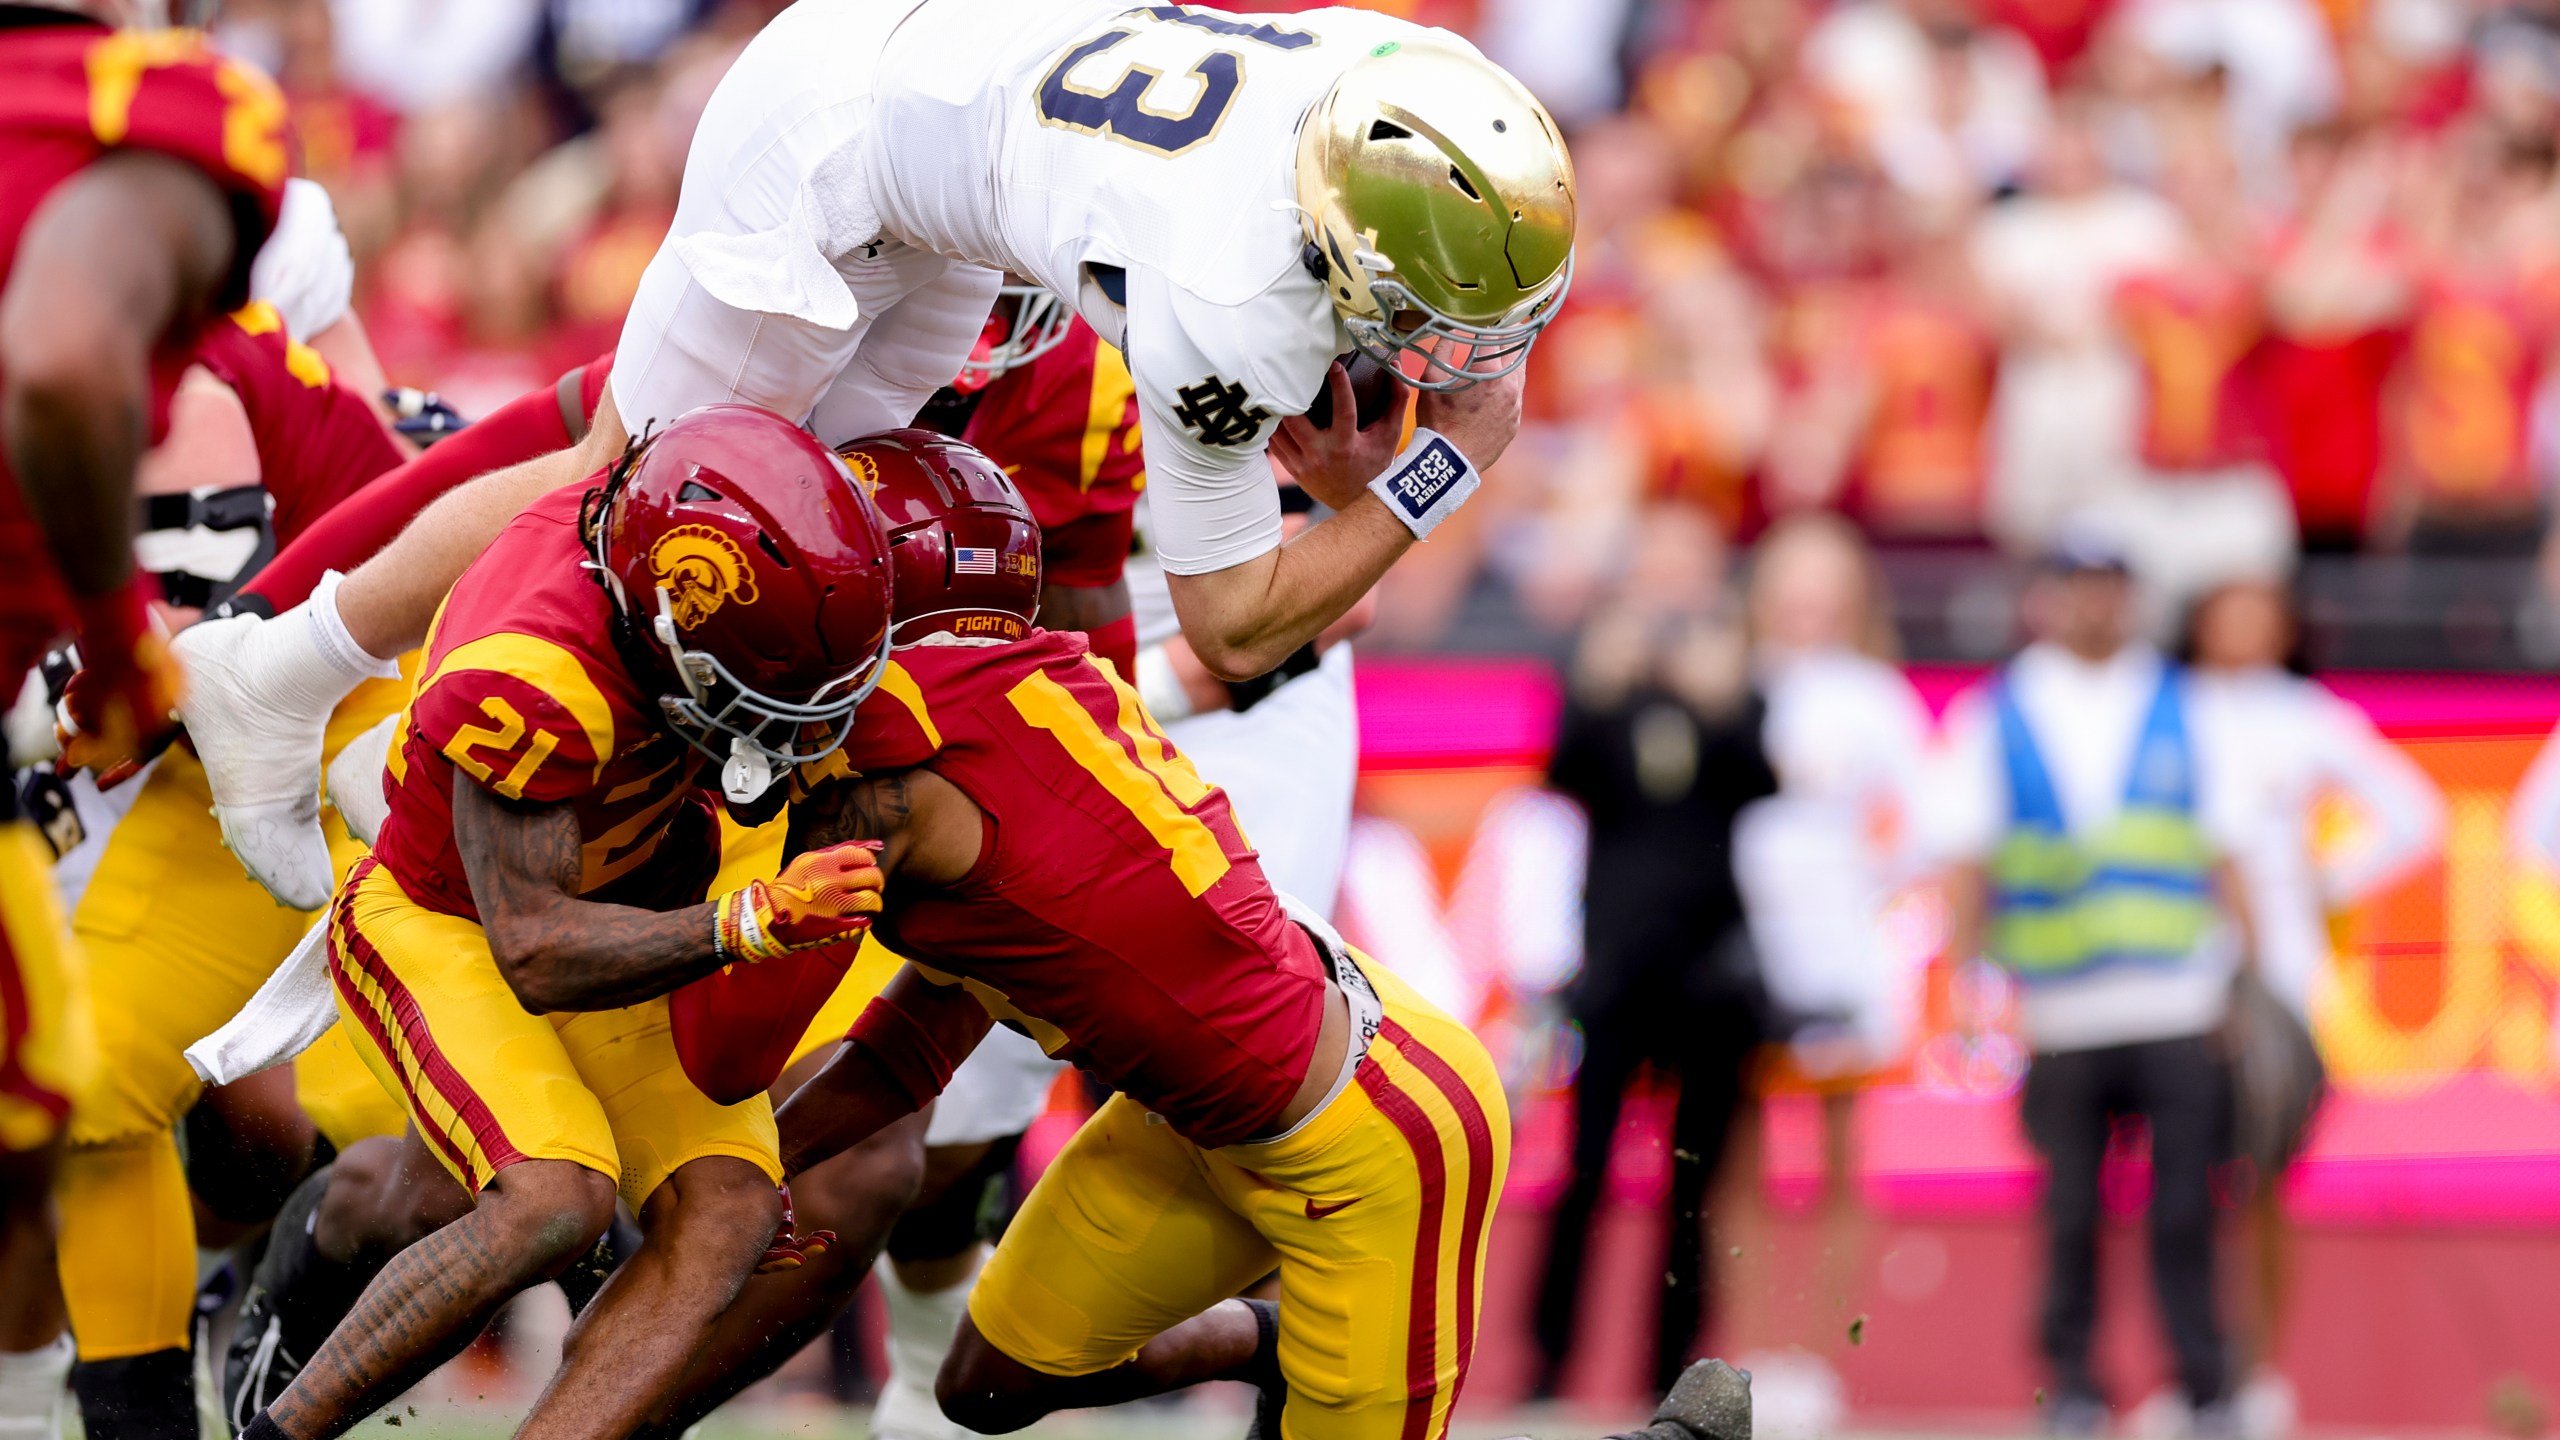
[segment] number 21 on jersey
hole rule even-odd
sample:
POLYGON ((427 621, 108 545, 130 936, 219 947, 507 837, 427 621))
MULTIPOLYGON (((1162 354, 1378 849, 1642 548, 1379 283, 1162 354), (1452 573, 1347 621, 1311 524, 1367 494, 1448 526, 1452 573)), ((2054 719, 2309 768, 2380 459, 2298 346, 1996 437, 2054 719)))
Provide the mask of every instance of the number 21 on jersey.
POLYGON ((1118 26, 1072 47, 1045 74, 1038 89, 1037 106, 1043 124, 1112 138, 1140 149, 1171 156, 1184 153, 1214 136, 1232 105, 1243 80, 1244 56, 1232 49, 1208 48, 1183 71, 1199 86, 1185 109, 1149 103, 1149 96, 1173 66, 1143 63, 1165 48, 1148 40, 1190 31, 1253 42, 1283 50, 1296 50, 1319 43, 1314 34, 1171 6, 1151 6, 1130 14, 1165 23, 1143 29, 1118 26), (1147 36, 1111 84, 1097 89, 1071 80, 1071 73, 1087 61, 1123 46, 1143 33, 1147 36))

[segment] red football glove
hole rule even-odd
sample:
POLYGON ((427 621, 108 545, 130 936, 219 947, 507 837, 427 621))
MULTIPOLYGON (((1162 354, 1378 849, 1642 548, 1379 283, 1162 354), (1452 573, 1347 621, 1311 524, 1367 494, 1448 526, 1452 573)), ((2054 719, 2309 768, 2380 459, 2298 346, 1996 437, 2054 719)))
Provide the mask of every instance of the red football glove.
POLYGON ((802 1232, 798 1231, 789 1189, 786 1182, 779 1189, 783 1205, 783 1217, 756 1271, 760 1275, 793 1270, 822 1255, 836 1243, 836 1232, 824 1229, 802 1232))
POLYGON ((878 864, 879 841, 849 842, 804 854, 788 863, 774 881, 755 881, 715 899, 713 916, 715 952, 727 961, 761 961, 839 941, 864 931, 881 908, 884 876, 878 864))
POLYGON ((689 1079, 707 1096, 720 1104, 737 1104, 771 1087, 789 1062, 792 1051, 860 953, 860 934, 849 941, 805 950, 757 964, 736 963, 677 989, 669 997, 672 1038, 681 1064, 689 1079))
POLYGON ((83 667, 67 684, 55 731, 66 768, 93 770, 103 789, 127 779, 176 732, 176 709, 182 694, 182 674, 136 586, 128 584, 109 594, 76 602, 76 621, 83 667))

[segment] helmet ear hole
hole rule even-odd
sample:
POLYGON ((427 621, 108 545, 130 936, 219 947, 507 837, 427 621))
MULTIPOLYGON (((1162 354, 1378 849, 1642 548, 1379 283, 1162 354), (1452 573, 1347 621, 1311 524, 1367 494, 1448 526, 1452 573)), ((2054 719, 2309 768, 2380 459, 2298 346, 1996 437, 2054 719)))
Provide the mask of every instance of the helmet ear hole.
POLYGON ((1411 131, 1383 119, 1373 121, 1366 138, 1372 142, 1411 138, 1411 131))
POLYGON ((793 568, 790 560, 769 532, 759 531, 756 537, 757 546, 778 565, 785 569, 793 568))
POLYGON ((709 501, 717 501, 722 498, 718 492, 694 480, 687 480, 679 490, 677 500, 681 503, 697 503, 709 501))
POLYGON ((1470 199, 1481 203, 1482 198, 1475 187, 1455 164, 1449 166, 1449 176, 1452 184, 1470 199))

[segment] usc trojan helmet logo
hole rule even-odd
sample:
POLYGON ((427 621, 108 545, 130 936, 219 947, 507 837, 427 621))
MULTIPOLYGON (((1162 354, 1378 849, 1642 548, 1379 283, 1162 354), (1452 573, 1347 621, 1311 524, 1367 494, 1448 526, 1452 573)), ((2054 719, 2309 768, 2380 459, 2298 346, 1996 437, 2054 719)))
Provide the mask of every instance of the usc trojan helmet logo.
POLYGON ((670 610, 679 625, 688 630, 696 628, 729 601, 751 605, 758 597, 754 578, 743 550, 730 536, 711 526, 696 524, 678 527, 661 536, 649 553, 649 565, 656 581, 668 594, 670 610))
POLYGON ((849 454, 839 453, 839 459, 843 461, 867 498, 876 498, 882 484, 877 463, 870 455, 857 451, 849 454))

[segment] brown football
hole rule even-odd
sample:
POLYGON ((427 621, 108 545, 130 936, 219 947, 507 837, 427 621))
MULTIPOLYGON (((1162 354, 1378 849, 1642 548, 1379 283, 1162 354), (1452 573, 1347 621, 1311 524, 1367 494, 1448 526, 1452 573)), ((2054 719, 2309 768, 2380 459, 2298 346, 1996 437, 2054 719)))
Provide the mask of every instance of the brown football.
MULTIPOLYGON (((1345 365, 1355 394, 1357 425, 1363 430, 1378 422, 1401 398, 1405 388, 1393 371, 1379 364, 1363 352, 1354 350, 1338 358, 1337 363, 1345 365)), ((1309 421, 1319 429, 1330 429, 1333 417, 1329 373, 1325 383, 1320 385, 1306 414, 1309 421)))

